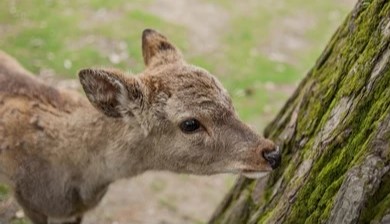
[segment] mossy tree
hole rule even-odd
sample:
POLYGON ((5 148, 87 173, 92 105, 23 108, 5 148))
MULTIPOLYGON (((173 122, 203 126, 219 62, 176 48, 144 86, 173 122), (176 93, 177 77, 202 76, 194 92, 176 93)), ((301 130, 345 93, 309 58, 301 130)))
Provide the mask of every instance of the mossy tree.
POLYGON ((332 38, 315 65, 300 84, 294 93, 274 120, 265 130, 265 136, 275 140, 282 147, 283 157, 282 166, 267 178, 254 181, 241 178, 226 197, 212 217, 210 223, 375 223, 390 223, 390 7, 390 0, 360 0, 332 38))

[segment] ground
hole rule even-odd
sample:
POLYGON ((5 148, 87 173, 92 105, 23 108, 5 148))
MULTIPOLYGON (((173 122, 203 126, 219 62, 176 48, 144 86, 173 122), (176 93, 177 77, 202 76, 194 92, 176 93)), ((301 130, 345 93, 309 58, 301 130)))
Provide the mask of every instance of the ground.
MULTIPOLYGON (((40 1, 2 0, 0 4, 0 48, 19 59, 24 66, 43 78, 57 84, 61 79, 60 85, 77 89, 79 84, 73 80, 80 68, 91 66, 108 66, 121 68, 136 73, 143 69, 140 45, 140 34, 144 28, 154 28, 162 32, 181 48, 187 60, 208 69, 220 79, 229 91, 241 118, 260 132, 266 123, 270 121, 314 62, 333 32, 353 6, 354 0, 311 1, 299 0, 252 0, 242 1, 218 0, 214 1, 198 0, 131 0, 106 1, 100 0, 77 1, 73 0, 50 0, 40 1)), ((159 172, 150 172, 130 180, 124 180, 112 185, 103 202, 86 216, 85 223, 107 224, 112 223, 204 223, 237 177, 230 175, 220 175, 208 177, 199 177, 159 172)), ((13 223, 23 223, 23 214, 13 207, 6 188, 0 186, 0 222, 7 215, 13 217, 13 223)))

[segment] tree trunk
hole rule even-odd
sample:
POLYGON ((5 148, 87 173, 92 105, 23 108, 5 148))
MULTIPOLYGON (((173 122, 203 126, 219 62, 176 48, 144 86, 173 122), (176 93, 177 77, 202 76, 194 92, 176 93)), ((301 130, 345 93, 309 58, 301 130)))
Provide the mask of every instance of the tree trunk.
POLYGON ((267 178, 256 181, 240 178, 234 187, 226 197, 212 217, 209 223, 292 223, 296 224, 307 223, 390 223, 390 44, 390 0, 360 0, 341 26, 336 32, 315 65, 300 84, 295 92, 275 119, 265 130, 265 136, 275 140, 281 147, 283 152, 282 165, 267 178))

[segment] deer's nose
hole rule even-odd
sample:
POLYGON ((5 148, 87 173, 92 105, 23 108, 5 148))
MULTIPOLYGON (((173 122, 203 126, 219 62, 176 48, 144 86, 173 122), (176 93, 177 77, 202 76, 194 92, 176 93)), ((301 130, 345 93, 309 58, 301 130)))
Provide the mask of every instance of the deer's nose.
POLYGON ((268 163, 269 163, 273 170, 274 169, 275 169, 280 165, 281 161, 281 154, 277 146, 274 150, 270 151, 268 150, 263 152, 263 156, 268 163))

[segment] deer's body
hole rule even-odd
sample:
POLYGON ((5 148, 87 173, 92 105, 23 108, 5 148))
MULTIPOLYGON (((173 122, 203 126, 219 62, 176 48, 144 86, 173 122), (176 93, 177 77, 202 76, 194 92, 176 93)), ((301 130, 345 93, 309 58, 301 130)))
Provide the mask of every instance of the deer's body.
MULTIPOLYGON (((121 156, 110 149, 115 148, 117 144, 127 144, 129 148, 136 146, 141 147, 135 140, 132 145, 128 142, 109 141, 115 137, 118 141, 118 136, 122 135, 129 139, 138 138, 139 132, 133 132, 130 124, 125 130, 123 123, 99 113, 81 94, 52 88, 42 83, 22 68, 9 57, 3 54, 0 61, 0 180, 11 185, 15 192, 16 197, 26 209, 32 212, 37 210, 58 218, 79 215, 87 209, 96 205, 106 190, 108 184, 120 176, 119 167, 107 167, 117 164, 121 156)), ((124 174, 130 176, 135 175, 141 167, 138 165, 128 170, 132 172, 124 174)), ((130 165, 138 161, 128 161, 130 165)))
POLYGON ((15 197, 33 223, 80 223, 84 212, 96 206, 106 191, 109 184, 118 179, 131 177, 147 170, 163 170, 199 174, 210 174, 224 172, 260 172, 272 170, 270 166, 263 156, 264 152, 275 152, 274 144, 269 141, 260 138, 236 118, 230 99, 219 82, 204 70, 188 65, 183 61, 179 52, 161 35, 153 31, 146 30, 143 37, 143 52, 147 69, 136 77, 129 77, 119 71, 109 70, 84 70, 80 72, 80 80, 87 95, 88 99, 76 92, 50 87, 34 77, 13 59, 5 54, 0 52, 0 181, 9 184, 14 191, 15 197), (201 121, 201 125, 195 126, 193 117, 201 121))

